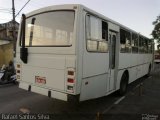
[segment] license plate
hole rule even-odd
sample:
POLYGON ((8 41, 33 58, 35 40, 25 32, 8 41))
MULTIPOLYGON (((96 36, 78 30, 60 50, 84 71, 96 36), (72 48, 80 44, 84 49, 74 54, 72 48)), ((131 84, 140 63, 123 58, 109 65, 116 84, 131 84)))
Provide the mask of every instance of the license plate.
POLYGON ((35 76, 35 83, 42 84, 46 84, 46 78, 45 77, 35 76))

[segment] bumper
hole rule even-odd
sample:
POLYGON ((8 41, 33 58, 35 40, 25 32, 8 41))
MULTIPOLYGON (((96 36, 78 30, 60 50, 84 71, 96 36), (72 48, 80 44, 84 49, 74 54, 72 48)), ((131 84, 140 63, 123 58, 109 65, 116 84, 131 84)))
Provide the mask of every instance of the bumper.
POLYGON ((25 90, 33 92, 47 96, 53 98, 65 101, 67 101, 67 97, 68 98, 66 93, 59 92, 55 91, 45 88, 39 87, 40 86, 30 85, 27 83, 20 81, 19 86, 19 88, 25 89, 25 90))

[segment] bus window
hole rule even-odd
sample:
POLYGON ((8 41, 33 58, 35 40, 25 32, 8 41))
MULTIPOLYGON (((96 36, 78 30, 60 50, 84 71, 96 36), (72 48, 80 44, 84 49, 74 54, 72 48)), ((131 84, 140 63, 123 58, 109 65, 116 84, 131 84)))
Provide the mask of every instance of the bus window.
POLYGON ((88 51, 97 52, 108 52, 108 24, 105 22, 101 20, 101 19, 91 15, 87 15, 86 18, 86 30, 87 34, 86 32, 87 37, 86 35, 87 39, 87 49, 88 51))
POLYGON ((47 12, 35 15, 30 17, 26 19, 26 33, 25 35, 26 41, 25 45, 28 46, 70 46, 72 45, 74 22, 74 18, 75 14, 74 11, 57 11, 53 12, 47 12), (34 19, 34 23, 33 25, 33 21, 34 19))
POLYGON ((102 21, 102 41, 99 42, 98 51, 102 52, 109 51, 107 50, 108 48, 108 24, 106 22, 102 21))
POLYGON ((120 45, 121 43, 120 48, 120 50, 123 54, 125 51, 125 31, 122 29, 120 29, 120 45))
POLYGON ((144 52, 147 53, 148 53, 148 39, 145 38, 144 41, 144 52))
POLYGON ((121 51, 123 53, 130 53, 131 51, 131 36, 130 32, 126 31, 122 29, 120 29, 120 37, 121 51))
POLYGON ((142 44, 141 49, 142 47, 142 53, 145 53, 145 40, 146 39, 142 38, 142 44))
POLYGON ((108 40, 108 24, 106 22, 102 21, 102 39, 106 40, 107 42, 108 40))
POLYGON ((148 52, 151 53, 152 53, 152 42, 149 38, 148 40, 148 52))
POLYGON ((138 35, 134 33, 132 33, 132 53, 138 53, 138 35))
POLYGON ((143 44, 144 46, 143 42, 144 44, 143 37, 141 36, 139 36, 139 53, 144 53, 144 47, 143 44))

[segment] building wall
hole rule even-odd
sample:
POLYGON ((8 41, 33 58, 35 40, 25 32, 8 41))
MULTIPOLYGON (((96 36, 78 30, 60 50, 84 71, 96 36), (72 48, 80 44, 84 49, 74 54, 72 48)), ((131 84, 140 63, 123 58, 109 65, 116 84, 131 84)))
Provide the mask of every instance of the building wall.
POLYGON ((13 60, 13 43, 8 43, 10 44, 0 45, 0 67, 4 64, 8 65, 9 61, 12 60, 13 60))
POLYGON ((4 61, 3 53, 4 53, 2 46, 0 46, 0 67, 3 65, 4 61))

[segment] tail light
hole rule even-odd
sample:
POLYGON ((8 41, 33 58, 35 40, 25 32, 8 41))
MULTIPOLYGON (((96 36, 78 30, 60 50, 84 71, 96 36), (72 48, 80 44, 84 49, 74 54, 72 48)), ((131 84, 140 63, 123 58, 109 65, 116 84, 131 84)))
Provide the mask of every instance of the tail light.
POLYGON ((16 75, 17 81, 20 81, 21 77, 21 65, 19 64, 17 64, 16 69, 16 75))
POLYGON ((75 69, 73 68, 68 68, 67 71, 67 91, 70 92, 74 93, 75 83, 76 82, 75 77, 75 69))
POLYGON ((74 75, 74 71, 68 71, 68 75, 74 75))
POLYGON ((17 68, 20 68, 22 66, 19 64, 17 64, 17 68))
POLYGON ((67 90, 73 91, 73 86, 67 86, 67 90))
POLYGON ((20 70, 17 70, 17 74, 20 74, 20 70))
POLYGON ((67 82, 70 83, 74 83, 74 79, 68 78, 67 82))
POLYGON ((20 79, 20 75, 18 75, 16 76, 17 80, 20 79))

